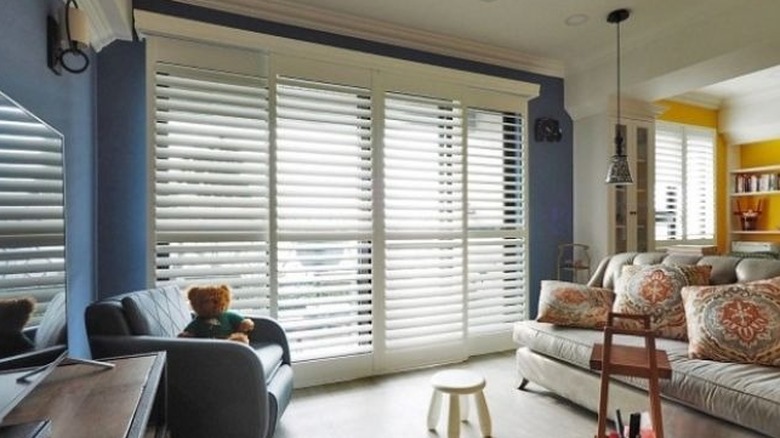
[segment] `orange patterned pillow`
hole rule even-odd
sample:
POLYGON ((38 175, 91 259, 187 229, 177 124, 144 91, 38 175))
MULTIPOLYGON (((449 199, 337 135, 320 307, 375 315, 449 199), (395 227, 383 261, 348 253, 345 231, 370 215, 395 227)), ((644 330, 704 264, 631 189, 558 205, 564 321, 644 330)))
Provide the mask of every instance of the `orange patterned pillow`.
MULTIPOLYGON (((712 267, 708 265, 691 266, 657 265, 642 266, 630 265, 625 267, 616 285, 616 294, 613 311, 618 313, 639 314, 646 314, 650 316, 651 329, 660 337, 682 340, 688 339, 684 308, 680 292, 684 286, 707 285, 712 267)), ((634 329, 641 328, 638 322, 629 320, 618 320, 617 326, 634 329)))
POLYGON ((558 325, 585 328, 602 328, 606 324, 607 316, 612 306, 614 294, 610 289, 591 287, 585 285, 567 282, 548 280, 543 280, 541 284, 538 321, 552 323, 558 325))
POLYGON ((771 279, 739 284, 703 287, 685 287, 682 291, 688 329, 690 357, 728 362, 748 363, 780 367, 780 277, 771 279))

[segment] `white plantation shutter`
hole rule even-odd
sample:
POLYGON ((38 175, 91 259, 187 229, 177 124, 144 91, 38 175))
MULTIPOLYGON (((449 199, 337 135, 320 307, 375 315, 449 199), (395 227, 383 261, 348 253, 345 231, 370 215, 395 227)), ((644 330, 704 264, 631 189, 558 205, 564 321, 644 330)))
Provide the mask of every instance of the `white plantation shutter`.
POLYGON ((686 215, 686 239, 696 241, 702 240, 713 241, 715 232, 715 200, 714 165, 715 161, 714 150, 714 138, 713 131, 708 129, 697 129, 693 127, 686 127, 686 215))
POLYGON ((462 109, 458 101, 389 92, 385 98, 384 171, 386 261, 385 278, 385 343, 388 354, 408 349, 424 349, 426 354, 423 362, 461 355, 459 348, 464 341, 463 258, 463 186, 462 109))
POLYGON ((294 360, 304 360, 367 353, 372 350, 372 188, 370 91, 362 88, 284 77, 277 79, 276 175, 278 261, 278 318, 286 329, 294 360))
POLYGON ((37 323, 48 302, 57 293, 65 290, 64 253, 63 166, 62 137, 55 131, 0 94, 0 298, 33 297, 39 303, 29 324, 37 323))
POLYGON ((176 284, 184 288, 193 284, 225 283, 233 288, 233 309, 245 311, 268 312, 269 303, 268 192, 268 101, 266 80, 262 77, 236 74, 193 67, 179 66, 158 62, 155 76, 155 180, 156 280, 158 285, 176 284))
POLYGON ((714 130, 686 125, 658 122, 656 128, 655 163, 655 227, 657 244, 704 243, 712 243, 714 236, 714 152, 714 130))
POLYGON ((527 263, 526 146, 522 130, 525 99, 536 92, 536 86, 450 71, 438 78, 421 66, 396 71, 390 64, 363 66, 342 63, 337 59, 316 61, 294 53, 259 53, 152 37, 149 52, 153 60, 154 141, 156 277, 158 284, 227 283, 234 287, 237 311, 262 311, 277 319, 287 334, 298 381, 305 385, 467 358, 468 354, 510 349, 512 324, 526 316, 527 263))
POLYGON ((500 112, 469 109, 468 114, 468 259, 468 307, 469 337, 489 333, 508 333, 514 323, 524 318, 525 312, 526 255, 524 182, 525 178, 525 159, 524 155, 521 117, 500 112))
POLYGON ((683 171, 684 162, 683 137, 683 130, 681 125, 670 125, 658 123, 656 127, 655 160, 655 235, 656 241, 678 241, 683 239, 683 202, 684 198, 683 171))

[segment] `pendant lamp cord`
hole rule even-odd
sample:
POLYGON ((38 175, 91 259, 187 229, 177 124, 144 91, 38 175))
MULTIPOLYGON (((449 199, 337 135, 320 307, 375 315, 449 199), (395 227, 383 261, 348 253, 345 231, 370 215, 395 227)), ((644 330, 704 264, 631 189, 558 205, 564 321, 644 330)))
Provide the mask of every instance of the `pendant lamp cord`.
POLYGON ((617 155, 622 156, 624 155, 623 146, 623 140, 620 128, 621 118, 621 44, 620 21, 616 22, 617 34, 617 62, 616 66, 617 74, 616 73, 617 81, 617 122, 615 128, 615 135, 616 151, 617 155))

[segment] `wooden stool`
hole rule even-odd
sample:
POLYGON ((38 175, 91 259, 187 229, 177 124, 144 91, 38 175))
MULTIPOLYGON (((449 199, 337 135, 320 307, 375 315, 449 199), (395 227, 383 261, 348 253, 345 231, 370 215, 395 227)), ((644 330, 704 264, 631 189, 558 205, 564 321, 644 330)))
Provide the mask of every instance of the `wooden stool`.
POLYGON ((473 372, 462 370, 448 370, 436 373, 431 380, 433 390, 428 415, 428 430, 435 430, 441 410, 442 393, 449 394, 448 429, 448 438, 458 438, 460 433, 460 420, 465 421, 468 416, 468 401, 466 398, 462 405, 459 400, 461 395, 474 394, 475 402, 479 419, 481 432, 484 437, 490 437, 492 425, 483 390, 486 384, 485 378, 473 372))
POLYGON ((671 379, 672 370, 665 351, 656 349, 654 332, 650 328, 650 320, 648 315, 636 315, 613 313, 609 313, 607 323, 604 332, 604 344, 594 344, 590 360, 590 368, 594 370, 601 370, 601 383, 597 433, 596 438, 605 438, 610 375, 620 375, 647 378, 651 417, 656 438, 664 438, 660 401, 658 378, 671 379), (645 348, 613 344, 612 339, 614 334, 635 335, 645 337, 645 348), (641 321, 644 329, 640 330, 623 329, 614 327, 614 319, 631 319, 641 321))

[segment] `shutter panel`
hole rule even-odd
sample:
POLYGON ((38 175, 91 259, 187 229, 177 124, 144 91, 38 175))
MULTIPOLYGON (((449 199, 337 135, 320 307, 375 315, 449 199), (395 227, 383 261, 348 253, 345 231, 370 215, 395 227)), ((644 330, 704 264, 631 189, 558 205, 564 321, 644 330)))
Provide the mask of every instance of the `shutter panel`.
POLYGON ((55 131, 0 94, 0 298, 34 297, 39 304, 28 325, 38 323, 48 302, 58 293, 65 290, 63 184, 63 162, 62 137, 55 131))
POLYGON ((655 160, 655 238, 657 242, 672 241, 679 241, 684 239, 683 228, 683 202, 684 198, 683 173, 683 132, 681 126, 658 123, 656 127, 655 160))
POLYGON ((686 240, 714 240, 715 213, 714 209, 715 201, 714 194, 715 190, 714 175, 714 138, 712 130, 691 128, 686 126, 686 240))
POLYGON ((159 62, 155 77, 155 182, 156 278, 158 285, 176 284, 184 288, 190 285, 224 283, 233 287, 233 308, 242 311, 267 312, 269 307, 268 190, 268 107, 267 86, 264 78, 168 64, 159 62))
POLYGON ((398 93, 388 93, 385 98, 384 165, 386 262, 385 277, 385 341, 388 355, 410 349, 425 349, 424 361, 439 360, 443 357, 461 357, 464 337, 463 244, 463 197, 462 110, 459 103, 451 100, 422 97, 398 93))
POLYGON ((285 77, 277 79, 277 129, 276 177, 279 298, 279 319, 286 330, 294 359, 298 361, 371 352, 373 331, 372 298, 372 212, 371 113, 370 90, 285 77))
POLYGON ((522 130, 522 120, 519 115, 510 115, 497 112, 470 109, 468 113, 468 260, 468 307, 469 337, 490 333, 499 334, 511 333, 512 325, 525 317, 526 273, 525 205, 524 194, 525 165, 522 130))
POLYGON ((661 243, 712 243, 714 238, 715 215, 714 182, 714 130, 691 126, 666 123, 657 123, 655 153, 655 204, 656 242, 661 243))

